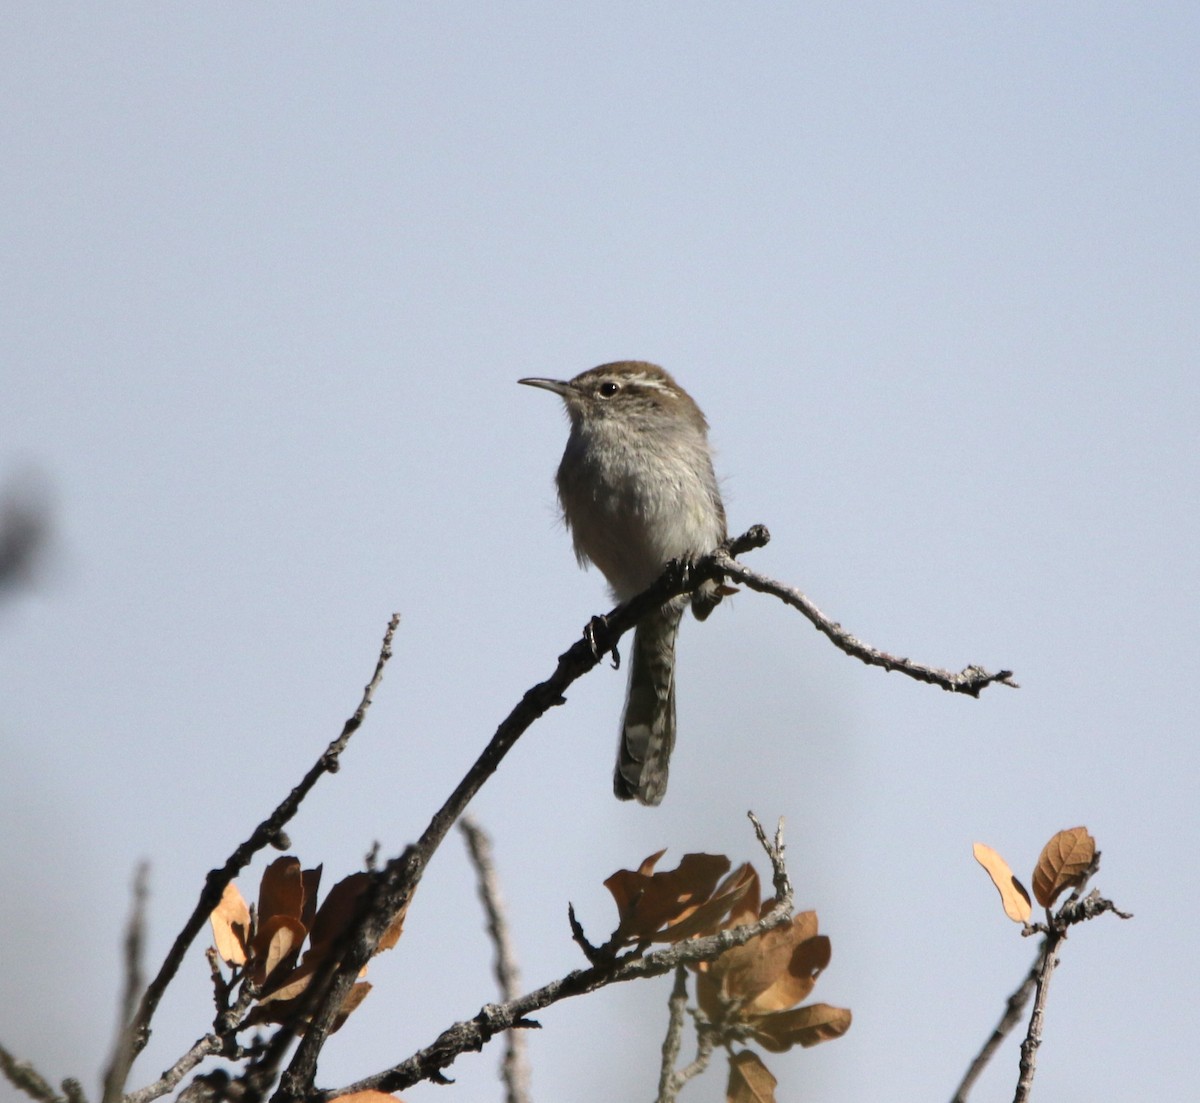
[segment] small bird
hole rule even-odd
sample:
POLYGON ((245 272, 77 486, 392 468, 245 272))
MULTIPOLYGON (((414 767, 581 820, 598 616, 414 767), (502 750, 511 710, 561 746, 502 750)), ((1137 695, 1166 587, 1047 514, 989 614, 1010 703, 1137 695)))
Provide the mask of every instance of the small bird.
MULTIPOLYGON (((605 576, 617 601, 624 602, 652 585, 672 559, 691 559, 712 552, 727 538, 725 512, 713 468, 705 417, 691 396, 662 368, 648 362, 622 361, 593 367, 568 381, 525 377, 518 382, 551 391, 562 397, 570 420, 570 433, 556 478, 559 499, 580 565, 595 564, 605 576)), ((617 798, 658 805, 666 792, 669 758, 675 742, 675 642, 687 598, 681 596, 644 618, 635 630, 614 782, 617 798)), ((691 596, 692 613, 703 621, 728 590, 711 582, 691 596)))

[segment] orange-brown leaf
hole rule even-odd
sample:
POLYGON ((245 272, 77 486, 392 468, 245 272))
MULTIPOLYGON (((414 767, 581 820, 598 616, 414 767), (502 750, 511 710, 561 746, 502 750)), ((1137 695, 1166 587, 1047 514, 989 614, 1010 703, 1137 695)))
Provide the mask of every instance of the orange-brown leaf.
POLYGON ((852 1016, 850 1010, 837 1008, 825 1004, 814 1004, 765 1016, 753 1023, 754 1036, 768 1050, 782 1052, 797 1044, 805 1048, 842 1036, 850 1028, 852 1016))
POLYGON ((1048 909, 1063 891, 1080 883, 1095 856, 1095 840, 1083 826, 1061 831, 1054 835, 1043 849, 1033 875, 1034 894, 1040 904, 1048 909))
POLYGON ((404 924, 411 898, 393 919, 382 936, 376 948, 376 953, 391 949, 397 944, 402 933, 404 924))
POLYGON ((774 1091, 777 1081, 754 1052, 750 1050, 743 1050, 730 1056, 729 1075, 726 1092, 726 1103, 777 1103, 774 1091))
POLYGON ((757 882, 757 875, 747 862, 723 880, 709 899, 667 926, 653 941, 676 942, 693 936, 710 934, 729 924, 721 922, 733 906, 741 906, 742 899, 757 882))
POLYGON ((312 930, 318 903, 318 894, 321 877, 323 870, 323 864, 312 869, 304 870, 301 876, 303 892, 303 908, 300 918, 307 930, 312 930))
POLYGON ((246 964, 250 938, 251 919, 249 909, 236 884, 230 882, 224 889, 221 900, 210 915, 215 947, 221 959, 231 966, 238 966, 246 964))
POLYGON ((720 984, 723 995, 729 999, 747 1003, 768 989, 787 968, 794 949, 791 926, 768 931, 726 951, 710 966, 709 975, 720 984))
POLYGON ((294 963, 307 933, 300 920, 284 915, 276 914, 265 920, 255 935, 252 963, 252 978, 256 984, 264 985, 280 967, 294 963))
POLYGON ((263 1005, 275 1002, 287 1002, 293 1000, 307 989, 321 963, 320 959, 312 959, 306 954, 303 962, 294 969, 277 977, 269 990, 260 996, 259 1004, 263 1005))
POLYGON ((789 925, 757 936, 741 946, 732 948, 710 966, 709 973, 720 985, 724 996, 741 1004, 740 1018, 746 1018, 791 1007, 810 993, 820 972, 827 966, 831 956, 831 946, 828 938, 817 934, 817 915, 813 910, 796 914, 789 925))
POLYGON ((748 1010, 753 1013, 769 1013, 793 1007, 811 993, 820 974, 828 965, 831 959, 831 944, 828 937, 819 935, 801 939, 796 945, 786 968, 778 975, 773 983, 753 1000, 748 1010))
POLYGON ((314 949, 334 941, 343 934, 356 915, 360 898, 370 884, 370 875, 365 872, 357 872, 338 881, 331 889, 315 914, 311 935, 311 943, 314 949))
POLYGON ((304 889, 299 859, 291 856, 283 856, 271 863, 264 872, 260 886, 258 902, 258 912, 260 923, 276 915, 288 916, 302 923, 304 899, 304 889))
POLYGON ((1032 913, 1031 903, 1028 892, 1012 872, 1010 867, 1000 854, 985 844, 977 842, 973 845, 973 854, 978 863, 985 869, 999 893, 1005 913, 1013 921, 1024 924, 1028 923, 1032 913))
POLYGON ((697 853, 685 855, 675 870, 658 873, 650 872, 662 851, 644 861, 638 871, 620 870, 604 882, 617 904, 619 919, 618 934, 627 942, 647 941, 667 925, 685 919, 710 898, 719 880, 731 868, 727 857, 697 853))
POLYGON ((748 871, 748 882, 742 894, 731 910, 727 919, 723 925, 726 929, 755 922, 765 914, 761 909, 761 888, 758 873, 746 862, 717 887, 717 895, 722 894, 734 878, 743 875, 742 871, 748 871))
POLYGON ((365 999, 372 987, 369 982, 356 982, 348 992, 336 1017, 331 1027, 331 1032, 335 1032, 340 1029, 350 1015, 365 999))

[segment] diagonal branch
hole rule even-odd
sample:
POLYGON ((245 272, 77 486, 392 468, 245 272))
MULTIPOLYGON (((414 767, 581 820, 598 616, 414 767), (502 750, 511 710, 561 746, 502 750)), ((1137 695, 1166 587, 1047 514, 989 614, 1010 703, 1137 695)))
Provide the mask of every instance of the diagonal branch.
POLYGON ((147 988, 129 1027, 132 1061, 144 1048, 150 1038, 150 1022, 167 987, 176 974, 186 952, 220 900, 225 888, 261 849, 278 842, 283 836, 283 828, 290 821, 309 792, 324 774, 338 772, 340 755, 354 733, 361 725, 382 677, 384 667, 392 654, 391 645, 399 620, 399 614, 394 614, 389 621, 373 676, 365 688, 358 707, 346 722, 340 735, 328 745, 325 751, 300 782, 264 821, 257 826, 249 838, 235 849, 220 869, 210 871, 195 908, 177 936, 158 972, 147 988))
POLYGON ((1035 988, 1038 976, 1043 966, 1042 960, 1044 951, 1043 945, 1023 982, 1007 999, 1004 1013, 991 1034, 970 1065, 950 1103, 966 1103, 968 1095, 975 1083, 1002 1043, 1020 1021, 1027 1003, 1035 988))

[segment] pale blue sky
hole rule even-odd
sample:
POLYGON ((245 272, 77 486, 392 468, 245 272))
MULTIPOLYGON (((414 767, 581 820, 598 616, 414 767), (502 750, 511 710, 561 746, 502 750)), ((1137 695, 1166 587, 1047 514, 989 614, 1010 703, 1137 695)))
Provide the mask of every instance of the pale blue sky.
MULTIPOLYGON (((599 669, 521 742, 473 809, 492 833, 528 986, 580 964, 565 921, 568 899, 597 937, 614 921, 601 880, 663 846, 759 859, 743 812, 785 816, 799 903, 817 908, 835 951, 815 996, 854 1009, 854 1028, 838 1043, 770 1059, 782 1100, 946 1099, 1033 956, 970 855, 983 839, 1026 875, 1050 833, 1086 823, 1106 855, 1099 885, 1137 920, 1104 919, 1071 937, 1052 994, 1037 1093, 1059 1101, 1174 1097, 1193 1077, 1200 897, 1185 861, 1200 824, 1192 681, 1198 644, 1196 381, 1200 277, 1200 10, 1191 4, 264 5, 9 5, 0 52, 0 311, 6 400, 0 408, 0 478, 32 466, 53 485, 57 541, 33 591, 0 609, 1 1039, 52 1076, 96 1078, 111 1038, 132 869, 151 862, 150 961, 156 966, 204 878, 307 768, 356 703, 390 612, 403 613, 394 662, 338 777, 325 781, 291 829, 296 852, 334 878, 354 869, 375 838, 392 854, 414 837, 510 706, 607 603, 600 577, 578 572, 556 517, 551 477, 567 431, 555 399, 514 385, 521 375, 568 376, 607 359, 652 358, 673 372, 709 414, 733 529, 764 521, 776 538, 752 563, 801 587, 831 615, 875 645, 945 666, 1013 667, 1023 688, 966 700, 854 663, 776 603, 748 594, 681 634, 678 745, 666 804, 649 812, 614 801, 609 781, 625 675, 599 669)), ((454 838, 421 885, 401 947, 371 967, 376 991, 326 1051, 319 1080, 333 1086, 402 1058, 494 996, 474 886, 454 838)), ((669 984, 616 990, 549 1010, 531 1044, 536 1099, 650 1098, 669 984)), ((148 1080, 206 1029, 211 1013, 197 944, 134 1079, 148 1080)), ((414 1088, 406 1099, 496 1100, 496 1048, 456 1063, 457 1089, 414 1088)), ((973 1098, 1010 1098, 1018 1054, 1008 1045, 973 1098)), ((719 1100, 723 1069, 683 1098, 719 1100)))

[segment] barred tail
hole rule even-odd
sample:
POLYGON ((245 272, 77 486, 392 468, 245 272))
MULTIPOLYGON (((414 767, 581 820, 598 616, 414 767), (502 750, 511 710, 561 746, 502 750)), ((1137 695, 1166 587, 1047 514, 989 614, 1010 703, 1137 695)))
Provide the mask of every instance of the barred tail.
POLYGON ((682 612, 682 606, 669 605, 639 623, 634 634, 626 705, 622 722, 614 780, 614 792, 620 800, 636 799, 644 805, 659 805, 666 791, 669 760, 674 744, 676 723, 674 686, 675 644, 682 612))

